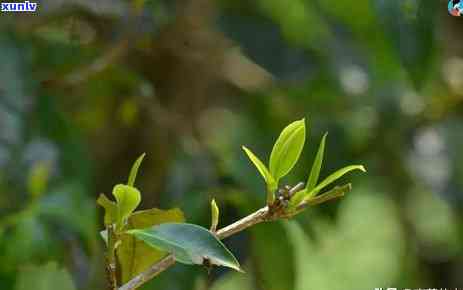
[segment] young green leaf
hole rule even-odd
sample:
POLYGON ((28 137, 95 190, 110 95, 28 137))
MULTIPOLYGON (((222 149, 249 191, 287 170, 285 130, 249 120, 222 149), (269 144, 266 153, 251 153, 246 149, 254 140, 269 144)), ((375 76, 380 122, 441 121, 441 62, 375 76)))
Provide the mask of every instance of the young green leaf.
POLYGON ((306 187, 307 192, 310 192, 316 185, 318 181, 319 175, 323 161, 326 137, 327 137, 327 133, 325 133, 320 143, 319 148, 312 166, 309 177, 307 182, 306 187))
MULTIPOLYGON (((122 283, 125 283, 135 276, 149 268, 149 266, 161 259, 167 254, 166 252, 157 250, 149 246, 141 240, 135 238, 133 235, 124 234, 120 236, 121 244, 117 247, 116 252, 120 266, 122 283)), ((176 208, 168 210, 163 210, 154 208, 147 210, 136 211, 127 219, 127 228, 130 229, 145 228, 169 222, 184 222, 184 216, 181 210, 176 208)))
POLYGON ((307 191, 305 188, 295 193, 291 198, 289 202, 288 207, 289 211, 296 209, 298 205, 300 205, 304 199, 307 195, 307 191))
POLYGON ((277 183, 281 177, 285 176, 293 168, 300 156, 304 145, 306 132, 305 125, 305 118, 292 123, 285 128, 283 130, 275 143, 270 156, 269 165, 270 173, 274 178, 277 183))
POLYGON ((330 175, 317 185, 312 191, 308 193, 308 197, 315 196, 319 191, 325 187, 338 179, 347 173, 354 170, 359 170, 363 172, 366 172, 364 166, 360 165, 350 165, 338 170, 330 175))
POLYGON ((145 153, 143 153, 134 163, 131 169, 129 176, 127 185, 132 186, 134 186, 135 181, 137 176, 138 170, 145 156, 145 153))
POLYGON ((272 180, 273 182, 273 178, 266 166, 263 163, 251 150, 244 146, 242 146, 243 151, 244 150, 248 157, 252 162, 258 170, 261 175, 264 179, 267 184, 269 184, 272 180))
POLYGON ((212 199, 211 204, 211 231, 214 232, 216 231, 218 225, 219 219, 219 209, 215 201, 215 199, 212 199))
POLYGON ((316 196, 307 196, 304 200, 304 202, 311 206, 326 202, 327 201, 332 199, 341 197, 343 196, 352 189, 352 187, 350 183, 342 186, 336 186, 330 190, 324 193, 320 194, 316 196))
POLYGON ((141 200, 141 195, 139 191, 135 188, 131 186, 119 184, 114 187, 112 192, 115 197, 117 202, 118 214, 117 213, 118 221, 116 222, 120 223, 124 220, 130 216, 130 215, 136 208, 139 204, 141 200))
POLYGON ((276 190, 278 185, 273 176, 272 176, 267 168, 262 162, 251 150, 244 146, 242 146, 242 148, 245 152, 249 158, 256 167, 264 179, 266 183, 267 187, 267 203, 269 204, 273 203, 273 202, 275 198, 274 193, 276 190))
POLYGON ((104 217, 104 224, 106 225, 113 224, 117 222, 118 214, 118 208, 116 203, 108 199, 104 194, 100 194, 100 195, 97 200, 97 203, 104 208, 105 212, 104 217))
POLYGON ((241 271, 239 263, 230 251, 211 232, 204 228, 193 224, 183 223, 165 223, 158 226, 145 229, 139 229, 127 231, 130 234, 143 241, 154 248, 172 253, 177 261, 186 264, 198 264, 202 265, 207 260, 210 264, 229 267, 238 271, 241 271))

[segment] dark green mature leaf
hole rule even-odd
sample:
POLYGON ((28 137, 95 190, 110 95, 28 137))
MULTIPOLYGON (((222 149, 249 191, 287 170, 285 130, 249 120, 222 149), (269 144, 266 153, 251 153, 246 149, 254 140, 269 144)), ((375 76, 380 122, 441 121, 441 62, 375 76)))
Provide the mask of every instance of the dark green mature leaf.
POLYGON ((270 173, 278 183, 279 179, 289 173, 296 163, 302 151, 305 141, 305 136, 306 132, 305 125, 305 118, 292 123, 285 128, 283 130, 275 143, 270 156, 269 165, 270 173))
POLYGON ((132 186, 134 186, 135 181, 137 176, 138 170, 146 154, 144 152, 134 163, 131 169, 129 176, 127 185, 132 186))
MULTIPOLYGON (((151 265, 165 256, 166 252, 157 250, 147 245, 142 241, 137 239, 132 235, 121 235, 121 243, 117 249, 116 252, 121 268, 121 274, 122 282, 124 283, 128 281, 133 277, 147 269, 151 265)), ((145 228, 169 222, 184 222, 184 215, 180 209, 161 210, 159 209, 150 209, 148 210, 136 211, 128 218, 127 227, 130 229, 145 228)))
POLYGON ((108 199, 104 194, 100 194, 100 195, 97 200, 97 203, 104 208, 105 212, 104 217, 104 224, 107 225, 116 223, 118 215, 118 211, 117 204, 114 202, 108 199))
POLYGON ((116 198, 118 210, 118 223, 120 223, 124 220, 130 216, 130 215, 136 208, 139 204, 141 200, 141 195, 139 191, 135 188, 131 186, 121 184, 117 184, 113 189, 113 194, 116 198))
POLYGON ((52 262, 42 266, 31 266, 23 268, 20 272, 17 281, 16 285, 15 290, 31 290, 29 289, 40 290, 58 289, 63 290, 75 290, 75 288, 71 277, 68 272, 64 269, 58 268, 56 263, 52 262))
POLYGON ((178 262, 186 264, 198 264, 202 265, 207 259, 210 264, 229 267, 238 271, 241 271, 239 263, 233 255, 216 236, 206 229, 197 225, 185 223, 167 223, 145 229, 130 230, 128 233, 133 235, 154 248, 166 251, 173 254, 178 262))
POLYGON ((306 189, 309 193, 315 187, 318 181, 319 175, 323 161, 326 137, 327 137, 327 133, 325 133, 320 143, 318 151, 315 159, 313 163, 309 177, 306 185, 306 189))

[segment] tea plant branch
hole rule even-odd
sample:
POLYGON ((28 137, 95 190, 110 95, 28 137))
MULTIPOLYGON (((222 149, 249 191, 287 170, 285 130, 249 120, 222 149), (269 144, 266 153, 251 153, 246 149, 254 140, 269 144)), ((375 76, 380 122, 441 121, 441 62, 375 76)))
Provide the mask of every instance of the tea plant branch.
MULTIPOLYGON (((261 208, 247 216, 225 227, 218 230, 215 234, 220 239, 224 239, 259 223, 272 221, 290 218, 295 215, 288 215, 285 210, 285 203, 282 202, 283 198, 278 198, 272 205, 261 208)), ((169 268, 175 264, 175 260, 174 255, 170 254, 165 257, 151 266, 146 270, 133 278, 117 290, 134 290, 141 286, 145 283, 169 268)), ((351 189, 350 184, 350 186, 338 187, 338 194, 330 198, 323 198, 325 201, 333 198, 342 196, 351 189)), ((287 198, 289 198, 296 192, 301 189, 305 184, 301 183, 289 189, 287 198)), ((309 202, 306 206, 312 205, 309 202)), ((321 201, 315 204, 323 202, 321 201)))
POLYGON ((114 230, 114 226, 112 225, 108 225, 107 227, 108 239, 108 245, 107 258, 106 256, 107 262, 107 272, 109 283, 109 290, 116 290, 118 289, 117 284, 116 265, 115 250, 116 242, 114 230))
POLYGON ((216 230, 219 220, 220 211, 214 200, 211 201, 211 224, 210 231, 200 226, 176 221, 160 223, 148 228, 126 228, 127 220, 135 217, 134 211, 141 202, 141 195, 139 190, 133 187, 136 175, 144 154, 136 160, 130 172, 127 184, 118 184, 112 189, 116 202, 111 201, 104 195, 100 195, 97 201, 105 210, 105 225, 114 225, 115 237, 114 244, 108 243, 109 253, 108 263, 115 266, 114 250, 117 246, 119 233, 133 235, 147 245, 170 254, 153 264, 144 271, 138 274, 119 288, 115 287, 115 273, 110 266, 110 281, 113 289, 122 290, 134 290, 172 266, 177 261, 186 264, 197 264, 207 266, 216 265, 228 267, 241 272, 240 264, 233 255, 219 240, 233 235, 259 223, 291 218, 303 211, 306 207, 320 204, 333 199, 341 197, 351 190, 351 184, 335 187, 325 192, 321 192, 326 187, 344 175, 355 170, 366 171, 362 165, 351 165, 338 169, 318 183, 319 175, 323 162, 326 133, 322 138, 308 178, 306 184, 301 182, 294 186, 279 186, 279 181, 290 172, 299 158, 303 148, 306 134, 305 119, 301 119, 293 122, 284 128, 275 143, 271 152, 268 165, 264 164, 250 149, 244 146, 242 148, 266 183, 267 202, 265 206, 245 217, 223 228, 216 230), (216 250, 222 254, 216 254, 216 250))
MULTIPOLYGON (((230 225, 218 230, 216 233, 217 237, 221 239, 228 237, 249 227, 262 222, 269 220, 269 216, 270 211, 268 206, 266 206, 245 217, 230 225)), ((148 281, 175 264, 175 260, 174 255, 170 254, 151 266, 146 270, 133 278, 124 285, 119 288, 119 290, 132 290, 136 289, 148 281)))

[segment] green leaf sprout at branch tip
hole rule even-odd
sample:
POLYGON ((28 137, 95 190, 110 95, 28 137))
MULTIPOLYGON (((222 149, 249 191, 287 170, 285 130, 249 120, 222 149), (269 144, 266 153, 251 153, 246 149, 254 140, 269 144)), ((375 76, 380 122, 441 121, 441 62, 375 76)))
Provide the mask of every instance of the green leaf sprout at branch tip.
POLYGON ((217 229, 218 224, 219 220, 219 209, 215 201, 215 199, 212 199, 211 204, 211 228, 210 228, 212 232, 215 232, 217 229))
POLYGON ((127 185, 132 186, 134 186, 135 181, 137 176, 138 170, 146 154, 144 152, 134 163, 131 169, 129 176, 127 185))
MULTIPOLYGON (((269 165, 268 167, 250 150, 246 146, 241 146, 251 161, 265 180, 267 187, 267 204, 272 205, 275 201, 275 193, 279 186, 279 180, 290 172, 297 162, 304 146, 306 133, 305 119, 301 119, 293 122, 283 129, 276 141, 273 147, 269 160, 269 165)), ((302 203, 307 204, 308 201, 316 196, 321 190, 347 173, 354 170, 366 171, 362 165, 350 165, 338 170, 330 175, 318 184, 319 177, 323 162, 327 133, 325 133, 322 138, 316 155, 309 174, 305 188, 293 194, 293 196, 289 196, 289 209, 295 209, 302 203)), ((348 187, 343 187, 344 191, 348 187)))
POLYGON ((274 145, 269 160, 269 168, 271 174, 277 183, 283 177, 289 173, 298 160, 302 151, 305 141, 306 132, 305 123, 305 118, 292 123, 284 128, 274 145))
POLYGON ((294 209, 300 205, 300 204, 309 202, 311 199, 315 198, 318 193, 324 188, 344 175, 349 172, 355 170, 359 170, 363 172, 367 172, 363 165, 350 165, 338 170, 330 175, 321 182, 310 191, 306 188, 301 191, 297 192, 292 198, 289 203, 289 207, 294 209))
POLYGON ((127 185, 121 184, 114 186, 112 193, 116 200, 116 202, 111 201, 102 193, 97 200, 97 203, 105 209, 105 215, 104 220, 106 225, 116 224, 116 228, 119 230, 123 228, 124 223, 141 202, 141 195, 139 190, 133 186, 135 182, 139 167, 144 158, 145 154, 142 154, 134 163, 130 171, 127 185))
POLYGON ((316 185, 318 181, 319 175, 322 165, 323 161, 324 151, 326 139, 328 133, 325 133, 320 143, 319 148, 311 169, 309 177, 307 182, 306 187, 307 192, 310 192, 316 185))
POLYGON ((138 206, 141 201, 141 195, 139 191, 135 188, 131 186, 121 184, 117 184, 113 189, 113 194, 117 202, 118 210, 118 218, 117 223, 121 225, 130 215, 138 206))
POLYGON ((97 200, 97 203, 105 209, 104 220, 104 225, 108 225, 116 223, 118 215, 118 207, 116 203, 108 199, 104 194, 100 194, 100 195, 97 200))
POLYGON ((359 170, 363 172, 366 172, 365 166, 361 165, 351 165, 340 169, 330 175, 321 182, 310 192, 309 193, 311 196, 316 195, 319 191, 325 187, 338 179, 350 171, 359 170))
POLYGON ((259 223, 293 217, 304 210, 308 206, 314 206, 342 196, 351 190, 351 184, 336 186, 319 194, 324 189, 347 173, 355 170, 366 171, 362 165, 352 165, 341 168, 319 182, 320 173, 325 155, 326 133, 322 137, 306 183, 298 182, 295 186, 285 185, 280 187, 279 183, 294 167, 299 159, 305 143, 306 135, 305 119, 300 119, 290 124, 283 129, 272 148, 268 165, 264 164, 251 150, 244 146, 242 148, 266 183, 267 205, 247 216, 218 230, 220 211, 215 200, 211 199, 211 225, 209 230, 197 225, 185 223, 183 214, 179 209, 167 210, 151 209, 134 212, 141 202, 141 192, 134 186, 138 171, 145 156, 143 153, 134 163, 130 171, 127 184, 117 184, 112 191, 116 201, 111 201, 102 193, 96 202, 105 209, 104 221, 106 228, 101 234, 107 245, 108 274, 112 289, 134 290, 175 263, 204 265, 208 267, 214 265, 223 266, 242 271, 239 262, 220 240, 259 223), (118 286, 116 273, 121 273, 122 287, 118 286))
POLYGON ((306 132, 305 123, 305 118, 292 123, 283 129, 280 135, 274 145, 269 160, 269 167, 265 166, 263 162, 250 150, 246 147, 242 146, 244 151, 263 177, 267 186, 267 204, 272 204, 275 200, 275 192, 278 188, 279 180, 290 172, 298 160, 302 151, 305 141, 306 132))
POLYGON ((251 150, 244 146, 242 146, 243 151, 244 150, 248 157, 258 170, 260 174, 261 174, 265 181, 267 186, 267 204, 272 204, 275 198, 274 193, 277 189, 278 185, 277 183, 272 176, 267 168, 263 163, 251 150))

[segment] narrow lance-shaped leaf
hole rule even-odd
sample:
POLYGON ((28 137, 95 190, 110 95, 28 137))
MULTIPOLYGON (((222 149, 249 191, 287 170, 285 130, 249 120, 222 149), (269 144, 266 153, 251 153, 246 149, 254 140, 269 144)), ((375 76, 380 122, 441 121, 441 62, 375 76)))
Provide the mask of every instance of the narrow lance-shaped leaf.
POLYGON ((129 176, 127 185, 132 186, 134 186, 138 171, 139 168, 145 156, 145 153, 143 153, 134 163, 131 169, 129 176))
POLYGON ((269 169, 277 184, 281 177, 285 176, 293 168, 300 156, 305 142, 305 136, 306 132, 305 127, 305 118, 292 123, 285 128, 283 130, 275 143, 270 156, 269 165, 269 169))
POLYGON ((318 181, 320 171, 322 166, 324 154, 325 144, 327 133, 325 133, 321 141, 314 161, 312 166, 308 180, 306 186, 306 191, 309 192, 315 187, 318 181))
POLYGON ((261 175, 264 179, 267 184, 271 182, 273 179, 273 178, 270 173, 266 166, 263 163, 252 151, 245 146, 242 146, 243 151, 244 150, 248 157, 252 162, 258 170, 261 175))
POLYGON ((342 186, 336 186, 330 190, 314 197, 315 196, 307 196, 304 200, 307 204, 312 206, 315 205, 325 202, 332 199, 341 197, 343 196, 352 189, 352 187, 350 183, 342 186))
POLYGON ((270 173, 266 166, 263 163, 251 150, 244 146, 242 146, 243 149, 247 155, 249 159, 250 159, 264 179, 266 183, 267 187, 267 203, 270 204, 272 203, 275 197, 274 198, 274 193, 276 190, 278 185, 274 178, 270 173))
POLYGON ((325 187, 338 179, 347 173, 354 170, 360 170, 364 172, 366 172, 364 166, 360 165, 350 165, 338 170, 330 175, 317 185, 312 191, 308 193, 308 196, 315 196, 319 191, 325 187))
POLYGON ((202 265, 207 260, 210 264, 229 267, 236 270, 241 271, 239 263, 233 255, 216 236, 206 229, 197 225, 184 223, 165 223, 158 226, 145 229, 130 230, 128 232, 152 247, 172 253, 177 261, 186 264, 198 264, 202 265))
POLYGON ((113 189, 113 194, 116 198, 118 210, 118 222, 119 224, 124 220, 130 216, 130 215, 136 208, 139 204, 141 200, 141 195, 139 191, 135 188, 131 186, 121 184, 117 184, 113 189))
POLYGON ((217 228, 219 220, 219 209, 215 201, 215 199, 212 199, 211 204, 211 231, 215 232, 217 228))

